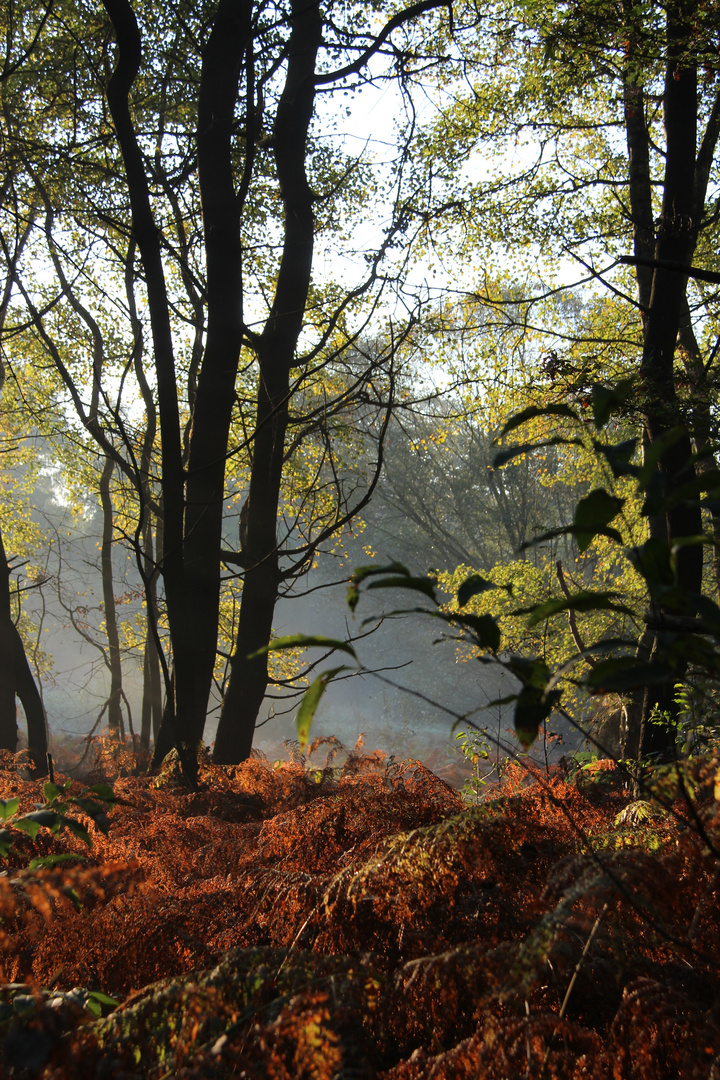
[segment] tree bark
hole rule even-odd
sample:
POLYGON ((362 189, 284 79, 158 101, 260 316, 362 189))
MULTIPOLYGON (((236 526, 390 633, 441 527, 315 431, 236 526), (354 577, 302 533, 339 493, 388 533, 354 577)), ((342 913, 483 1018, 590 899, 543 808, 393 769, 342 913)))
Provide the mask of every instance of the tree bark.
POLYGON ((11 611, 9 581, 9 570, 2 537, 0 532, 0 694, 0 748, 16 751, 18 738, 15 703, 15 694, 19 697, 25 713, 28 733, 28 748, 35 767, 39 775, 47 775, 47 725, 41 697, 27 659, 21 637, 12 619, 11 611))
POLYGON ((278 106, 273 133, 275 160, 284 208, 284 243, 273 305, 256 348, 259 367, 258 402, 249 495, 246 564, 237 636, 214 748, 214 760, 219 763, 235 763, 249 757, 257 717, 268 683, 268 655, 252 656, 269 643, 280 578, 277 542, 277 520, 288 413, 289 377, 303 320, 311 276, 314 233, 313 197, 305 170, 307 136, 314 109, 316 59, 322 36, 322 23, 318 5, 293 0, 286 81, 278 106))
MULTIPOLYGON (((115 30, 117 53, 115 67, 107 87, 106 94, 124 164, 131 212, 133 237, 138 249, 144 273, 153 344, 160 427, 164 538, 161 560, 168 620, 176 665, 175 700, 170 705, 170 722, 178 749, 184 746, 183 768, 190 786, 196 786, 197 767, 193 755, 197 739, 197 718, 200 708, 194 657, 196 642, 185 586, 183 533, 185 498, 179 404, 168 295, 165 280, 159 231, 153 215, 145 163, 131 115, 129 97, 141 63, 141 39, 137 21, 129 0, 102 0, 115 30)), ((202 703, 203 716, 207 701, 202 703)))
POLYGON ((106 631, 108 642, 108 649, 107 653, 111 682, 108 700, 108 726, 111 733, 118 739, 123 732, 123 725, 121 704, 122 698, 122 669, 115 599, 112 560, 113 536, 113 511, 110 485, 114 464, 110 458, 106 458, 101 475, 99 490, 103 521, 101 552, 101 573, 106 631))
POLYGON ((10 573, 0 533, 0 748, 16 752, 18 743, 18 736, 15 695, 14 650, 13 619, 12 621, 10 590, 10 573))
MULTIPOLYGON (((687 61, 687 47, 690 40, 692 5, 681 0, 667 8, 667 58, 663 101, 666 135, 666 152, 662 212, 658 226, 654 256, 658 261, 691 265, 697 234, 695 187, 697 123, 697 75, 695 63, 687 61)), ((650 445, 655 444, 681 423, 676 394, 674 368, 676 346, 686 299, 687 278, 660 265, 654 268, 645 324, 640 376, 643 395, 643 425, 650 445)), ((671 725, 650 722, 653 709, 672 718, 676 713, 674 686, 684 676, 685 664, 672 662, 664 633, 657 631, 650 650, 650 662, 664 669, 668 676, 645 691, 641 713, 640 755, 674 753, 674 732, 671 725)), ((662 452, 659 464, 664 496, 670 496, 694 475, 691 439, 686 427, 678 438, 662 452)), ((702 583, 703 550, 699 544, 680 547, 677 557, 677 586, 681 593, 700 593, 702 583)), ((702 533, 700 508, 680 504, 666 511, 667 536, 670 543, 702 533)))
POLYGON ((144 532, 143 552, 146 586, 146 633, 143 660, 143 693, 141 709, 141 745, 149 750, 151 738, 157 741, 162 718, 162 682, 159 657, 155 637, 158 621, 158 611, 156 587, 157 573, 154 563, 153 529, 149 521, 144 532))

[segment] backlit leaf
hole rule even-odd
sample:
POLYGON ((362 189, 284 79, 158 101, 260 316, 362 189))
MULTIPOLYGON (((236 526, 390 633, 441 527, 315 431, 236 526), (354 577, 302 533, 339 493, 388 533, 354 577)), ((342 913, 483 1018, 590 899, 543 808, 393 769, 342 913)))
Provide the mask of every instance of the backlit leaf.
POLYGON ((300 752, 303 753, 309 740, 309 734, 316 710, 329 682, 342 671, 348 670, 346 666, 340 666, 321 674, 313 681, 304 695, 298 709, 296 720, 296 727, 300 752))

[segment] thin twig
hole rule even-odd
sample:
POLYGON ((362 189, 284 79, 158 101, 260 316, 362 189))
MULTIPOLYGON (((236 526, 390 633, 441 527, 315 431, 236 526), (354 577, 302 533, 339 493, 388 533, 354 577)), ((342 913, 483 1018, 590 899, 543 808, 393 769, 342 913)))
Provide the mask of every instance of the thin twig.
POLYGON ((543 1080, 551 1053, 557 1036, 560 1025, 564 1019, 573 990, 580 972, 584 964, 591 945, 610 903, 605 902, 593 925, 580 957, 576 965, 561 1006, 557 1023, 547 1047, 539 1079, 543 1080))

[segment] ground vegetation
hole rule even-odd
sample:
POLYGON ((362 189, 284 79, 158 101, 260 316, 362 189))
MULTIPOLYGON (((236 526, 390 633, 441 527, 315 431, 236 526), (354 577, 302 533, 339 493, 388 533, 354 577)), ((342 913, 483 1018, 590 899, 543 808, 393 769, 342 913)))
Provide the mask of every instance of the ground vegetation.
MULTIPOLYGON (((7 1075, 46 1078, 122 1074, 129 1077, 220 1076, 429 1078, 434 1077, 711 1077, 719 1061, 717 911, 717 758, 699 755, 678 778, 648 778, 643 800, 629 804, 616 766, 530 770, 513 762, 482 804, 471 808, 418 761, 393 762, 357 747, 349 755, 331 741, 276 767, 258 758, 224 769, 201 757, 202 791, 188 793, 176 758, 158 777, 116 777, 108 835, 87 820, 93 853, 79 866, 28 870, 31 852, 85 854, 83 840, 65 832, 20 838, 1 881, 4 1066, 7 1075)), ((40 792, 7 756, 0 777, 2 796, 29 808, 40 792)))

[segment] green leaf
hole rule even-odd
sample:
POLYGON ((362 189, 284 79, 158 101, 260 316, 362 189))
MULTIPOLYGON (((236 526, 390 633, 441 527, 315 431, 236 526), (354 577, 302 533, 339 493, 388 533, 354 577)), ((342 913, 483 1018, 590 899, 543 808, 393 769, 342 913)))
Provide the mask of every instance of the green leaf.
POLYGON ((85 855, 77 853, 58 853, 32 859, 29 865, 30 870, 46 868, 50 868, 61 863, 73 860, 76 861, 86 859, 85 855))
POLYGON ((457 593, 457 602, 460 607, 465 606, 472 597, 488 590, 497 588, 497 586, 483 577, 479 574, 474 574, 461 583, 457 593))
POLYGON ((652 664, 646 661, 639 661, 632 657, 621 657, 600 661, 588 674, 584 683, 592 693, 601 694, 612 692, 621 693, 625 691, 647 686, 666 683, 673 676, 666 664, 652 664))
POLYGON ((99 804, 93 800, 81 797, 72 797, 69 801, 93 819, 101 815, 107 815, 106 807, 99 804))
POLYGON ((43 785, 43 797, 48 803, 58 798, 64 793, 63 789, 53 783, 49 782, 43 785))
POLYGON ((85 1008, 98 1018, 103 1014, 104 1010, 112 1011, 118 1007, 120 1003, 117 999, 98 991, 92 991, 88 993, 85 1003, 85 1008))
POLYGON ((607 527, 610 521, 617 515, 624 505, 624 500, 610 494, 603 489, 595 489, 585 497, 579 500, 575 511, 573 529, 580 552, 584 552, 598 533, 607 534, 607 527))
POLYGON ((570 610, 583 611, 609 610, 634 616, 635 612, 625 605, 613 602, 618 594, 610 591, 600 592, 581 591, 566 597, 554 598, 529 608, 514 610, 511 615, 530 614, 527 624, 529 628, 559 613, 570 610))
POLYGON ((501 632, 495 618, 488 614, 477 615, 469 614, 463 615, 456 613, 447 616, 447 621, 456 623, 469 629, 475 637, 479 646, 490 649, 493 653, 497 653, 500 647, 501 639, 501 632))
POLYGON ((384 566, 367 565, 355 569, 349 583, 347 593, 347 604, 354 613, 359 599, 359 584, 369 577, 390 573, 410 577, 410 571, 401 563, 394 561, 384 566))
POLYGON ((672 509, 682 504, 697 505, 701 495, 705 495, 704 503, 714 504, 720 494, 720 471, 713 469, 692 477, 665 497, 662 491, 662 484, 659 477, 655 474, 655 482, 647 493, 643 513, 651 514, 672 509))
POLYGON ((378 589, 391 588, 406 589, 421 592, 437 603, 437 600, 435 591, 436 579, 429 577, 416 577, 404 576, 392 576, 372 582, 368 585, 368 589, 378 589))
POLYGON ((499 438, 501 438, 530 420, 543 416, 559 416, 579 420, 578 414, 568 406, 560 403, 541 407, 532 405, 511 417, 506 423, 500 433, 499 438))
POLYGON ((82 840, 88 847, 92 847, 92 840, 86 828, 81 822, 74 818, 65 815, 62 819, 62 827, 66 827, 76 836, 82 840))
POLYGON ((37 822, 27 817, 23 817, 16 820, 13 824, 14 828, 28 835, 34 841, 41 827, 41 825, 37 822))
POLYGON ((22 821, 30 821, 40 827, 56 830, 62 819, 62 815, 55 810, 47 809, 42 809, 25 815, 15 823, 18 828, 22 821))
POLYGON ((82 902, 77 890, 69 886, 67 886, 62 888, 62 893, 70 900, 75 908, 78 912, 82 910, 82 902))
POLYGON ((574 445, 583 446, 582 440, 578 438, 568 438, 557 436, 546 440, 529 442, 512 446, 498 452, 493 459, 493 468, 500 468, 514 458, 520 455, 537 449, 559 445, 574 445))
POLYGON ((593 385, 591 389, 592 404, 595 426, 598 430, 605 426, 611 415, 619 409, 627 399, 632 391, 635 379, 631 377, 619 380, 615 386, 608 387, 598 383, 593 385))
POLYGON ((514 725, 517 736, 523 748, 527 750, 536 739, 541 725, 549 716, 558 697, 557 693, 546 695, 538 687, 527 685, 521 691, 516 699, 514 717, 514 725))
POLYGON ((12 844, 14 837, 12 830, 8 829, 2 829, 0 832, 0 858, 7 859, 12 849, 12 844))
POLYGON ((117 798, 111 786, 106 783, 99 783, 89 787, 87 791, 96 795, 105 802, 111 804, 116 802, 117 798))
POLYGON ((640 473, 641 467, 631 463, 639 441, 636 437, 620 443, 607 445, 594 440, 593 445, 595 452, 604 456, 616 478, 628 475, 637 477, 640 473))
POLYGON ((656 538, 650 538, 641 545, 628 549, 627 556, 629 560, 653 590, 659 586, 668 587, 673 586, 675 579, 671 546, 667 541, 656 538))
POLYGON ((5 801, 0 798, 0 821, 4 822, 17 813, 19 808, 20 800, 18 796, 5 801))
POLYGON ((296 719, 296 728, 301 754, 309 742, 309 735, 312 723, 316 710, 329 682, 342 671, 348 670, 347 666, 340 666, 323 673, 316 678, 305 693, 299 707, 296 719))
POLYGON ((247 658, 252 659, 273 652, 287 649, 315 647, 326 649, 342 651, 357 659, 355 651, 348 642, 338 639, 317 635, 294 634, 271 640, 269 645, 250 654, 247 658))
POLYGON ((508 666, 510 670, 520 681, 525 686, 532 686, 544 692, 546 686, 550 678, 550 673, 547 664, 541 658, 528 658, 514 654, 508 659, 508 666))

